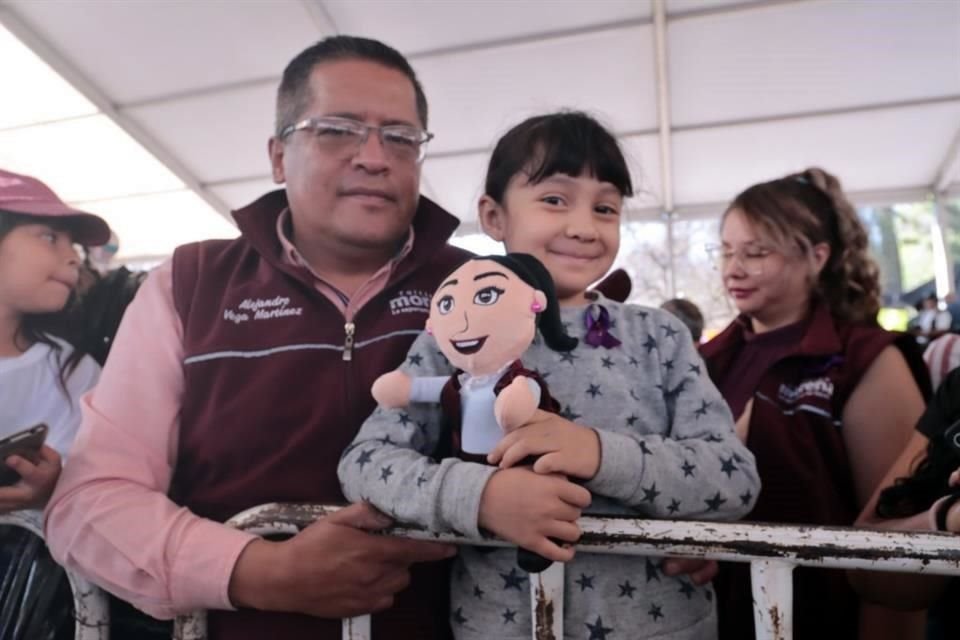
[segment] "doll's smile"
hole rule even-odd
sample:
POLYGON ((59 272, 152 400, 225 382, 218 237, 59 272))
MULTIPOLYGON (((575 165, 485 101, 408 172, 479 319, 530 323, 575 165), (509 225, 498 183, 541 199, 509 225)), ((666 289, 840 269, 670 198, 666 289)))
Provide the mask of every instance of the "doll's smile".
POLYGON ((483 346, 488 336, 483 336, 483 337, 467 340, 452 340, 450 341, 455 350, 460 353, 466 355, 470 355, 478 352, 483 346))

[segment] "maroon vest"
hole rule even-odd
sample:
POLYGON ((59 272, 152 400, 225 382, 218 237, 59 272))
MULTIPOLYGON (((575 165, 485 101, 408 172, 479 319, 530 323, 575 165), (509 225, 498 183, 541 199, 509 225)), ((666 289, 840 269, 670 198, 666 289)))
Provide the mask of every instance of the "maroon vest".
MULTIPOLYGON (((842 414, 847 402, 865 372, 883 349, 907 336, 888 332, 875 325, 854 325, 837 322, 824 306, 816 305, 802 338, 791 352, 770 366, 755 389, 747 445, 754 454, 762 486, 755 507, 746 520, 780 523, 851 526, 859 511, 842 431, 842 414)), ((794 572, 794 637, 798 640, 844 640, 856 637, 859 600, 847 583, 844 572, 800 567, 794 572)), ((748 640, 754 636, 748 565, 725 566, 717 582, 721 640, 748 640)), ((701 349, 711 378, 719 387, 744 343, 742 322, 736 321, 701 349)))
MULTIPOLYGON (((339 458, 375 405, 369 390, 376 376, 400 366, 412 342, 424 326, 433 289, 469 255, 445 243, 458 221, 423 197, 414 221, 415 243, 411 253, 398 265, 386 288, 357 313, 350 361, 344 358, 347 341, 343 314, 314 288, 310 272, 282 263, 275 221, 286 205, 285 193, 277 190, 234 214, 243 235, 233 241, 210 241, 179 247, 173 258, 173 290, 176 309, 183 325, 184 380, 177 466, 171 486, 171 498, 201 516, 223 522, 242 510, 268 502, 344 503, 336 471, 339 458)), ((416 567, 412 586, 400 595, 393 610, 374 617, 374 635, 402 640, 423 640, 446 637, 447 578, 444 564, 416 567)), ((340 640, 340 621, 252 611, 228 612, 210 612, 209 638, 234 640, 267 638, 340 640)))

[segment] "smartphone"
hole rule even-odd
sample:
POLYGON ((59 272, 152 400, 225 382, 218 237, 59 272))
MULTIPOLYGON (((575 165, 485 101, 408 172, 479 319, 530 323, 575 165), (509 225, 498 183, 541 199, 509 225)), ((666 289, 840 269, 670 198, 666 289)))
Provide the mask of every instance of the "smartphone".
POLYGON ((20 475, 5 464, 5 460, 12 455, 18 455, 31 460, 36 460, 40 449, 44 442, 48 431, 47 425, 39 424, 30 428, 11 435, 0 440, 0 486, 6 486, 14 484, 20 480, 20 475))
POLYGON ((958 456, 960 456, 960 420, 957 420, 946 429, 943 436, 949 448, 958 456))

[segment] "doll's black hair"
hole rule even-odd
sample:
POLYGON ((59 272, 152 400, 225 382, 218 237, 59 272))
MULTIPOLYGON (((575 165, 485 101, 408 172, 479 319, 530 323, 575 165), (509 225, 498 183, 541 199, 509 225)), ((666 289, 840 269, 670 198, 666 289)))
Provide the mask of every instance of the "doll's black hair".
POLYGON ((536 323, 547 345, 555 351, 571 351, 577 346, 578 340, 568 334, 561 320, 559 304, 554 284, 550 273, 538 259, 527 253, 509 253, 504 256, 500 255, 478 256, 471 260, 489 260, 497 263, 515 273, 521 280, 544 293, 547 300, 546 310, 538 313, 536 323))

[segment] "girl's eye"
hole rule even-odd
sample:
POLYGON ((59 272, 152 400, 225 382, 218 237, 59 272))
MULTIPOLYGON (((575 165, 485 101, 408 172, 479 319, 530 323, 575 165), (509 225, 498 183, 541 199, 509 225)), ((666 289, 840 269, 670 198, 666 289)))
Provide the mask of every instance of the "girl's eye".
POLYGON ((40 237, 46 240, 51 244, 56 244, 57 240, 57 234, 50 230, 41 232, 40 237))
POLYGON ((606 205, 596 205, 594 208, 595 212, 605 215, 618 215, 618 209, 612 206, 606 205))
POLYGON ((541 201, 547 204, 554 206, 563 206, 564 202, 561 196, 546 196, 542 198, 541 197, 541 201))
POLYGON ((480 290, 475 294, 474 303, 483 306, 487 306, 495 304, 499 298, 504 292, 504 290, 500 288, 491 286, 480 290))
POLYGON ((455 305, 454 300, 452 296, 446 295, 441 298, 437 303, 437 307, 438 311, 441 315, 445 315, 451 312, 455 305))

